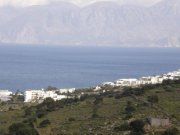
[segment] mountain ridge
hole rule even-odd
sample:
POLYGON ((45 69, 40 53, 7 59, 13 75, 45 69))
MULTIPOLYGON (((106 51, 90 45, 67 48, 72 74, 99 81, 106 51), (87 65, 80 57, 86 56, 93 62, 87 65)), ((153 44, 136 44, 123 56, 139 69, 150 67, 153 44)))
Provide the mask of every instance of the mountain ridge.
POLYGON ((115 46, 146 47, 180 47, 180 29, 179 25, 180 19, 180 14, 179 10, 180 5, 178 1, 174 0, 170 2, 165 0, 158 3, 150 7, 145 7, 133 5, 119 5, 114 2, 97 2, 82 8, 70 3, 62 2, 58 4, 54 4, 39 6, 33 6, 25 8, 0 8, 0 19, 2 20, 0 23, 0 42, 4 43, 21 44, 43 44, 66 45, 84 45, 115 46))

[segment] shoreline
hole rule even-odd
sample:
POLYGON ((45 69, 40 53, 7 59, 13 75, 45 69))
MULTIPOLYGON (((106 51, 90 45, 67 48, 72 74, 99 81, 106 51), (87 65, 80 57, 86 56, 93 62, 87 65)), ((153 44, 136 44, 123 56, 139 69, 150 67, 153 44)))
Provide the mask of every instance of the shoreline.
MULTIPOLYGON (((138 79, 146 78, 155 77, 159 77, 166 76, 170 75, 171 76, 170 74, 172 73, 175 75, 172 75, 180 78, 180 69, 178 69, 173 71, 168 71, 167 73, 163 73, 159 75, 155 75, 143 76, 136 77, 130 78, 132 77, 124 78, 120 78, 113 81, 107 81, 100 83, 98 83, 98 84, 85 87, 71 87, 57 88, 60 89, 71 89, 73 88, 77 90, 80 89, 86 89, 95 87, 105 85, 110 85, 114 86, 112 84, 116 85, 114 84, 118 82, 116 81, 124 80, 128 81, 129 79, 129 81, 133 80, 136 81, 134 80, 138 81, 138 79), (177 72, 179 73, 174 73, 177 72)), ((44 90, 46 88, 41 87, 43 88, 27 88, 21 91, 20 89, 19 91, 19 89, 14 92, 13 90, 9 90, 9 91, 13 92, 14 95, 16 91, 26 92, 24 91, 31 89, 32 89, 36 90, 35 89, 39 90, 42 89, 44 90)), ((0 89, 0 91, 7 90, 9 89, 0 89)), ((48 85, 47 87, 50 86, 55 87, 57 86, 48 85)))
POLYGON ((30 89, 23 91, 25 92, 18 91, 15 93, 11 92, 13 91, 5 90, 0 90, 0 97, 1 101, 10 101, 13 95, 18 96, 23 96, 24 98, 24 102, 41 102, 45 99, 50 97, 56 101, 57 100, 61 100, 67 98, 74 98, 73 93, 80 91, 78 92, 80 92, 78 96, 78 97, 82 97, 80 96, 84 95, 85 90, 90 89, 92 93, 90 94, 94 93, 98 94, 100 92, 109 91, 104 89, 104 88, 109 86, 113 88, 117 87, 122 88, 126 87, 137 88, 142 86, 149 85, 163 84, 164 81, 169 80, 174 80, 172 81, 179 80, 180 78, 180 69, 178 69, 178 70, 166 73, 166 74, 150 76, 146 76, 138 78, 120 79, 117 80, 112 82, 104 82, 96 86, 92 86, 87 88, 76 89, 77 88, 72 88, 66 89, 68 88, 62 89, 50 86, 46 89, 30 89))

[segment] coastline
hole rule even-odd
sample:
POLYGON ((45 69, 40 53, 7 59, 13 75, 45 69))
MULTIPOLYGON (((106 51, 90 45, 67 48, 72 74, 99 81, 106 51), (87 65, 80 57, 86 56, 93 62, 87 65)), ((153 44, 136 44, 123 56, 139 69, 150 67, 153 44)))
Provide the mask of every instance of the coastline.
MULTIPOLYGON (((54 87, 50 86, 46 89, 30 89, 26 90, 23 92, 18 91, 15 93, 11 92, 13 91, 5 90, 0 90, 0 97, 1 101, 10 101, 13 95, 23 96, 24 98, 24 102, 41 102, 45 99, 50 97, 56 101, 57 100, 61 100, 67 98, 75 98, 71 95, 74 95, 72 94, 79 91, 83 89, 72 88, 68 89, 67 88, 63 89, 61 89, 54 87), (71 96, 67 95, 70 94, 71 96)), ((161 84, 165 81, 166 81, 170 80, 175 81, 180 79, 180 69, 178 69, 178 70, 166 73, 166 74, 150 76, 145 76, 138 79, 134 78, 124 79, 119 79, 115 81, 111 82, 105 82, 96 86, 93 86, 86 89, 91 89, 91 92, 94 93, 99 94, 97 93, 104 91, 102 92, 110 91, 106 89, 103 88, 108 87, 114 88, 117 87, 122 88, 127 87, 136 88, 147 85, 154 85, 161 84)), ((80 97, 87 91, 83 91, 77 96, 80 97)))

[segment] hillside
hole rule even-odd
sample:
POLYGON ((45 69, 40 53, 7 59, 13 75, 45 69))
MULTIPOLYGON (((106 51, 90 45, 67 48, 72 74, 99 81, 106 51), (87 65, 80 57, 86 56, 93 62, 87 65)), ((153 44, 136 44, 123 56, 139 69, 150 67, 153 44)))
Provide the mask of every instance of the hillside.
POLYGON ((109 2, 99 2, 83 7, 79 7, 70 3, 61 2, 53 4, 25 7, 26 8, 2 7, 0 9, 0 43, 23 44, 31 44, 66 45, 90 45, 111 46, 150 47, 179 47, 180 43, 180 31, 179 27, 180 21, 180 5, 179 0, 164 0, 150 7, 131 5, 118 5, 117 3, 109 2))
MULTIPOLYGON (((11 135, 17 131, 21 129, 22 135, 26 132, 26 135, 33 135, 37 134, 44 135, 77 135, 81 134, 83 135, 87 134, 88 135, 92 134, 103 135, 109 134, 116 135, 121 135, 125 134, 138 135, 142 134, 150 135, 154 133, 156 135, 170 135, 179 135, 178 130, 180 126, 180 82, 167 82, 166 84, 154 86, 145 86, 140 89, 136 88, 126 88, 123 90, 118 88, 111 88, 111 91, 106 92, 99 95, 93 94, 91 92, 91 88, 86 90, 80 90, 79 92, 85 91, 83 92, 87 93, 79 99, 78 98, 59 101, 56 102, 50 99, 46 99, 43 103, 37 105, 29 104, 23 104, 19 102, 14 103, 10 102, 6 104, 1 102, 1 109, 10 108, 6 111, 0 112, 0 134, 5 135, 8 133, 9 126, 15 123, 19 123, 23 130, 16 125, 11 126, 11 135), (147 117, 158 118, 168 118, 171 122, 166 126, 159 126, 155 127, 148 124, 146 120, 147 117), (139 122, 143 129, 138 129, 138 134, 133 127, 133 121, 139 122), (30 129, 31 133, 27 134, 30 129), (85 95, 89 93, 91 95, 85 95), (171 131, 175 131, 172 134, 171 131)), ((110 87, 106 87, 103 89, 110 89, 110 87)))

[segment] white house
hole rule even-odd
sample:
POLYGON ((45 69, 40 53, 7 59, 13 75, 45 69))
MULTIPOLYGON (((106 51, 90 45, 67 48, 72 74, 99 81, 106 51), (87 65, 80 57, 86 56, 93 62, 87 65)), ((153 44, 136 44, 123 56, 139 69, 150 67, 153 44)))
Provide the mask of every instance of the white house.
POLYGON ((42 100, 44 96, 44 90, 33 90, 29 89, 31 90, 26 90, 24 93, 25 98, 24 96, 24 102, 35 102, 39 100, 42 100))
POLYGON ((104 86, 106 85, 115 86, 115 83, 113 82, 105 82, 101 84, 104 86))
POLYGON ((44 91, 43 95, 43 99, 48 98, 49 98, 49 97, 54 99, 55 98, 57 97, 57 93, 56 95, 55 91, 44 91))
POLYGON ((27 90, 24 92, 25 98, 24 102, 40 102, 47 98, 51 98, 55 100, 56 102, 56 100, 60 100, 68 97, 65 95, 59 95, 55 92, 57 91, 46 91, 42 89, 43 90, 27 90))
POLYGON ((94 90, 94 91, 98 91, 102 89, 101 88, 100 86, 96 86, 94 90))
POLYGON ((116 85, 119 86, 136 86, 138 84, 138 80, 136 79, 120 79, 116 81, 116 85))
POLYGON ((71 93, 75 92, 76 89, 75 88, 72 88, 68 89, 59 89, 58 91, 61 93, 71 93))
MULTIPOLYGON (((172 80, 176 80, 180 79, 180 68, 178 71, 170 72, 166 74, 153 76, 142 77, 138 79, 121 79, 117 80, 114 82, 106 82, 102 83, 102 86, 107 85, 109 85, 113 87, 117 86, 124 87, 124 86, 131 87, 137 87, 142 85, 155 84, 162 84, 164 80, 168 80, 168 79, 172 80)), ((101 89, 101 87, 99 86, 95 86, 97 87, 93 90, 96 91, 97 91, 101 89)))
POLYGON ((10 91, 8 90, 0 90, 0 100, 3 101, 7 101, 11 100, 12 95, 11 97, 12 94, 14 94, 10 91))

